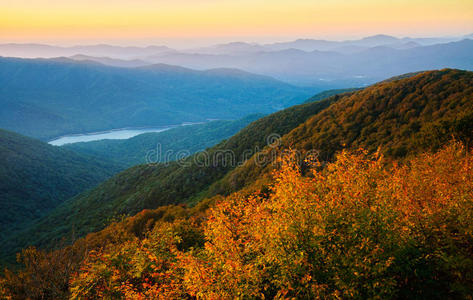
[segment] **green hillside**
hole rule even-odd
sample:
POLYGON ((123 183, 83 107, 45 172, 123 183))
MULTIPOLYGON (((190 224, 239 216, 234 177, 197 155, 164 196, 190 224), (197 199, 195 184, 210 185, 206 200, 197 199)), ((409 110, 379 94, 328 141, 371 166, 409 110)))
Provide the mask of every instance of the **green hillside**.
POLYGON ((203 124, 189 125, 171 129, 163 132, 142 134, 125 140, 104 140, 67 144, 62 147, 101 159, 108 159, 127 168, 139 164, 165 162, 181 159, 184 157, 206 149, 235 134, 250 123, 262 117, 262 115, 251 115, 242 119, 231 121, 224 120, 214 121, 203 124))
POLYGON ((31 222, 43 216, 65 200, 101 182, 119 171, 118 167, 114 164, 105 160, 96 160, 84 155, 77 154, 72 151, 49 145, 43 142, 14 133, 0 129, 0 207, 0 241, 13 231, 24 227, 31 222))

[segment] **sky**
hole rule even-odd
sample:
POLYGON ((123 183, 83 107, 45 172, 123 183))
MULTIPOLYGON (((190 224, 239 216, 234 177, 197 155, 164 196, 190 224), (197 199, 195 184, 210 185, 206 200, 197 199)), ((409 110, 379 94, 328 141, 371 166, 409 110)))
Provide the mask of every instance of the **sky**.
POLYGON ((104 43, 137 45, 164 44, 177 47, 193 44, 207 44, 230 41, 267 42, 288 40, 298 38, 348 39, 383 33, 398 36, 455 36, 473 33, 473 0, 392 0, 388 1, 372 0, 113 0, 0 0, 0 42, 29 42, 62 45, 104 43))

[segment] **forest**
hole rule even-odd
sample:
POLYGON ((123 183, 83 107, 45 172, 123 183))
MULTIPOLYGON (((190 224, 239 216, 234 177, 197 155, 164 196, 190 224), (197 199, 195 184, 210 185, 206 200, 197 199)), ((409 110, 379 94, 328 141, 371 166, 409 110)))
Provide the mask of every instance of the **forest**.
POLYGON ((235 193, 227 197, 218 197, 194 207, 170 206, 151 211, 144 211, 134 217, 115 222, 100 232, 91 234, 68 247, 48 253, 29 248, 17 256, 25 267, 17 273, 7 271, 0 282, 0 292, 13 297, 91 299, 171 299, 196 298, 217 299, 252 298, 306 298, 319 299, 416 298, 420 299, 469 298, 473 289, 473 223, 473 152, 457 141, 452 141, 435 153, 425 152, 399 163, 388 162, 380 152, 370 154, 364 149, 340 152, 334 161, 322 168, 319 161, 298 162, 293 155, 282 157, 266 192, 235 193))

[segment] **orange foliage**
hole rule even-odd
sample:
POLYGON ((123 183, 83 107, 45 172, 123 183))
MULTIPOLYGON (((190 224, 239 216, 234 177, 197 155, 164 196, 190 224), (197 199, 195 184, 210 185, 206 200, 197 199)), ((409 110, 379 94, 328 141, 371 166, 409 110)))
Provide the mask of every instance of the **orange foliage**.
MULTIPOLYGON (((364 150, 340 153, 335 161, 322 167, 316 163, 304 176, 293 158, 282 160, 268 195, 260 193, 249 196, 239 192, 226 198, 217 198, 194 209, 170 208, 166 211, 175 211, 178 217, 161 219, 163 211, 145 211, 137 218, 124 222, 134 234, 123 234, 126 238, 112 240, 101 248, 89 252, 70 282, 70 298, 167 299, 195 298, 206 299, 256 298, 470 298, 473 293, 473 156, 460 143, 454 142, 437 153, 427 153, 398 164, 387 163, 378 153, 370 155, 364 150), (210 206, 206 214, 202 212, 206 206, 210 206)), ((0 294, 8 295, 8 282, 0 282, 0 294)), ((114 228, 120 233, 121 228, 117 223, 114 228)))
POLYGON ((190 225, 181 220, 173 223, 158 222, 154 229, 143 239, 136 238, 120 244, 111 244, 101 251, 92 251, 84 261, 80 270, 71 280, 71 290, 72 298, 115 298, 138 299, 162 299, 179 298, 182 294, 180 279, 181 272, 176 257, 179 247, 183 241, 181 237, 183 231, 188 233, 192 230, 190 225))
POLYGON ((244 198, 236 193, 212 209, 205 231, 208 241, 201 253, 184 255, 186 288, 191 295, 206 298, 264 297, 329 298, 387 298, 405 296, 471 295, 473 288, 473 274, 471 270, 473 247, 472 229, 473 197, 473 181, 472 158, 459 143, 454 144, 435 154, 425 154, 401 166, 386 167, 380 155, 370 156, 361 150, 353 154, 342 152, 335 161, 321 171, 313 171, 311 176, 303 177, 297 165, 286 161, 275 175, 275 181, 270 198, 250 197, 244 198))

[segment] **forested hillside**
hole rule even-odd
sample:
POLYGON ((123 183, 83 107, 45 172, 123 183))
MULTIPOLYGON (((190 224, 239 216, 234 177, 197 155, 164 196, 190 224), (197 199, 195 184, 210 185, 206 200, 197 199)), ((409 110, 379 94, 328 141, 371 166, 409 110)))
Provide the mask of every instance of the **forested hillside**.
POLYGON ((339 150, 363 148, 371 152, 378 150, 389 158, 400 158, 426 150, 436 150, 452 138, 461 140, 468 144, 473 137, 473 72, 454 70, 442 70, 425 72, 415 76, 381 83, 349 95, 344 96, 329 107, 299 126, 281 139, 278 147, 268 149, 259 160, 265 162, 256 166, 255 160, 250 160, 243 166, 227 174, 225 178, 210 187, 210 194, 228 194, 271 174, 271 157, 283 150, 290 148, 302 151, 316 150, 319 159, 324 161, 331 160, 339 150))
POLYGON ((81 155, 68 150, 52 146, 40 141, 11 132, 0 129, 0 237, 2 241, 12 232, 43 216, 67 199, 96 185, 119 171, 118 166, 106 160, 97 160, 85 155, 81 155))
MULTIPOLYGON (((331 161, 337 151, 362 147, 371 153, 379 149, 389 159, 398 159, 427 150, 435 150, 453 137, 468 143, 472 135, 471 120, 473 109, 473 73, 455 70, 443 70, 423 73, 415 76, 377 84, 360 91, 336 96, 320 101, 294 107, 263 118, 253 123, 231 138, 205 152, 210 159, 206 164, 200 165, 202 154, 197 154, 180 162, 134 167, 118 175, 92 190, 72 199, 41 220, 33 228, 16 239, 22 245, 29 243, 45 246, 61 236, 71 237, 73 227, 76 237, 103 228, 103 220, 121 214, 134 214, 144 209, 179 203, 195 203, 203 199, 217 195, 226 195, 252 186, 249 190, 266 187, 272 171, 271 157, 285 149, 296 149, 300 151, 316 150, 321 160, 331 161), (282 136, 278 143, 280 147, 267 147, 268 137, 282 136), (270 158, 257 164, 255 158, 270 158), (222 151, 233 153, 231 157, 222 155, 222 151), (239 167, 235 162, 247 161, 239 167)), ((2 246, 13 250, 11 240, 2 246)))

